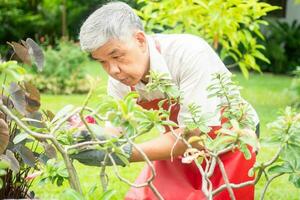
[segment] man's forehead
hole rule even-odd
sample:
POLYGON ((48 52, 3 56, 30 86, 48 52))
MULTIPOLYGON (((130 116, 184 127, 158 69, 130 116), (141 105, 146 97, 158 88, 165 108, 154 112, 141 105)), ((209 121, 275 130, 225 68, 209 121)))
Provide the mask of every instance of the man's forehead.
POLYGON ((126 43, 123 42, 119 40, 115 39, 111 39, 103 45, 93 52, 92 51, 92 56, 94 57, 103 56, 107 56, 120 52, 124 51, 126 48, 126 43))

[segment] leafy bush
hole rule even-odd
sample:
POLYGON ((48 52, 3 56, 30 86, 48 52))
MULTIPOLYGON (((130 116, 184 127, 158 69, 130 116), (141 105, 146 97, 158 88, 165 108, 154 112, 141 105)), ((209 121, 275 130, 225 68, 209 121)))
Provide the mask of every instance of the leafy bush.
POLYGON ((270 25, 265 34, 266 40, 262 43, 266 48, 265 55, 270 61, 270 63, 262 63, 261 67, 262 71, 277 73, 283 73, 285 74, 290 73, 296 69, 296 67, 300 65, 300 53, 299 49, 300 45, 300 24, 295 21, 291 24, 285 22, 281 22, 277 20, 277 21, 270 22, 270 25))
POLYGON ((83 68, 82 64, 88 60, 88 55, 80 50, 79 46, 71 42, 61 41, 56 48, 48 47, 45 52, 45 66, 42 72, 38 73, 36 70, 32 69, 32 74, 26 77, 30 82, 34 82, 38 89, 42 92, 56 94, 86 93, 89 89, 88 83, 85 80, 84 68, 83 68))
POLYGON ((257 42, 257 36, 263 39, 260 27, 261 24, 267 24, 267 22, 261 18, 266 15, 271 11, 279 8, 257 0, 251 1, 247 1, 239 0, 235 1, 207 0, 195 1, 197 0, 187 1, 176 0, 154 1, 138 0, 143 7, 137 11, 145 23, 145 26, 148 31, 157 32, 191 33, 202 37, 208 41, 216 50, 220 51, 220 55, 223 60, 228 59, 232 60, 233 66, 238 65, 247 78, 249 69, 260 70, 260 68, 257 64, 257 60, 268 61, 262 53, 263 46, 257 42))
POLYGON ((295 107, 300 107, 300 66, 298 67, 297 68, 294 73, 296 75, 292 82, 290 89, 292 96, 292 101, 295 107))

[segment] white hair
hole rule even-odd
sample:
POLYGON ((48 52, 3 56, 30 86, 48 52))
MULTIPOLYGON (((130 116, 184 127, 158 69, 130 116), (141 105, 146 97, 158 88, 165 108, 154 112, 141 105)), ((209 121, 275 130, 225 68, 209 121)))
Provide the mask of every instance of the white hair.
POLYGON ((86 20, 81 27, 79 36, 81 48, 85 51, 90 52, 94 51, 106 43, 109 39, 122 39, 131 36, 137 30, 144 30, 141 20, 134 12, 132 8, 126 4, 122 2, 112 2, 103 6, 92 13, 86 20))

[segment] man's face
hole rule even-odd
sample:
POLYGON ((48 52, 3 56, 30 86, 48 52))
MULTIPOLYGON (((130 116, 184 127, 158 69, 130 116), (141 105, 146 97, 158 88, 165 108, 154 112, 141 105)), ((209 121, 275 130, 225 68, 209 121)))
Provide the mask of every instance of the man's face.
POLYGON ((127 41, 123 41, 115 39, 110 40, 102 46, 93 52, 91 54, 93 58, 100 62, 105 70, 110 76, 126 85, 131 86, 135 85, 142 79, 144 80, 149 70, 149 58, 148 47, 145 35, 143 32, 137 32, 127 41))

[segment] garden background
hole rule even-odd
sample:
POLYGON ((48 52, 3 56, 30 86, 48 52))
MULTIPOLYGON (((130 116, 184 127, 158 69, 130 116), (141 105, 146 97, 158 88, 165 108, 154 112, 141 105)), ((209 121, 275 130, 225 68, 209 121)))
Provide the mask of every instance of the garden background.
MULTIPOLYGON (((19 41, 28 37, 32 38, 42 46, 45 54, 45 64, 43 72, 39 73, 35 67, 25 67, 30 74, 27 78, 42 92, 41 99, 42 109, 49 109, 56 112, 67 104, 82 105, 89 88, 86 78, 86 74, 101 78, 101 82, 97 87, 97 91, 91 100, 91 105, 96 105, 100 95, 106 93, 106 85, 107 77, 100 64, 94 61, 86 54, 81 51, 78 42, 78 32, 83 21, 90 13, 107 1, 91 0, 87 1, 81 0, 0 0, 0 55, 3 60, 10 58, 12 54, 12 48, 5 42, 19 41)), ((232 73, 236 75, 235 79, 243 88, 241 92, 243 97, 252 104, 257 111, 261 122, 261 138, 268 138, 272 133, 267 127, 268 123, 274 121, 280 112, 288 105, 297 106, 300 100, 300 77, 294 74, 300 64, 300 22, 292 19, 285 19, 289 12, 288 8, 294 5, 293 12, 300 12, 300 6, 294 1, 267 1, 271 4, 280 6, 283 8, 268 13, 263 19, 269 22, 269 26, 260 24, 265 41, 257 35, 247 39, 255 39, 258 45, 262 45, 267 48, 261 51, 266 58, 247 61, 244 57, 240 63, 240 57, 235 61, 235 56, 224 58, 224 62, 229 66, 232 73)), ((288 181, 288 177, 284 176, 274 181, 266 195, 266 199, 300 199, 300 190, 288 181)), ((88 167, 76 162, 83 189, 86 193, 93 185, 97 186, 96 192, 89 198, 97 199, 101 196, 99 168, 88 167)), ((61 193, 70 186, 65 181, 62 188, 50 183, 40 184, 38 177, 30 188, 40 199, 62 199, 61 193)), ((117 190, 112 199, 122 199, 130 186, 120 182, 109 168, 109 188, 117 190)), ((144 164, 140 163, 131 163, 130 167, 120 168, 122 174, 132 181, 137 177, 144 164)), ((181 28, 173 29, 162 24, 148 23, 148 31, 157 32, 168 31, 182 32, 181 28)), ((265 160, 273 155, 276 149, 262 147, 258 156, 258 160, 265 160)), ((135 1, 127 0, 126 2, 139 11, 148 1, 135 1)), ((221 40, 217 41, 221 47, 215 46, 215 37, 208 38, 218 53, 222 55, 222 49, 225 45, 221 40)), ((138 140, 142 141, 155 137, 155 133, 148 133, 138 140)), ((261 181, 256 187, 256 195, 260 194, 264 181, 261 181)), ((194 33, 194 29, 189 31, 194 33)), ((240 52, 244 54, 244 49, 240 52)), ((253 56, 257 58, 262 56, 253 56)))

